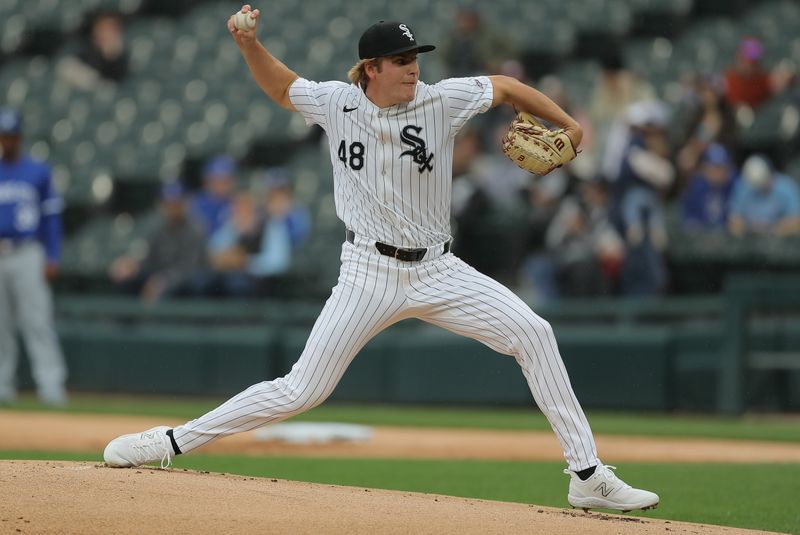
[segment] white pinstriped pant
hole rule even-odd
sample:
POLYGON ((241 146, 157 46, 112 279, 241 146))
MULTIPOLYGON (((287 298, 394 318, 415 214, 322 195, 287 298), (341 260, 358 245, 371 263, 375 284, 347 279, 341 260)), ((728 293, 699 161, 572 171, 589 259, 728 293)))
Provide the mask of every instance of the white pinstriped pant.
POLYGON ((476 340, 501 353, 513 356, 520 365, 535 400, 555 431, 570 469, 581 470, 598 464, 595 442, 587 420, 573 392, 550 326, 507 288, 468 265, 452 254, 430 251, 421 262, 405 262, 378 254, 373 241, 357 236, 354 244, 344 242, 339 279, 314 326, 300 358, 285 377, 255 384, 208 413, 173 430, 175 441, 185 453, 223 436, 246 431, 283 420, 319 405, 332 393, 351 361, 366 343, 384 329, 403 319, 415 317, 476 340))

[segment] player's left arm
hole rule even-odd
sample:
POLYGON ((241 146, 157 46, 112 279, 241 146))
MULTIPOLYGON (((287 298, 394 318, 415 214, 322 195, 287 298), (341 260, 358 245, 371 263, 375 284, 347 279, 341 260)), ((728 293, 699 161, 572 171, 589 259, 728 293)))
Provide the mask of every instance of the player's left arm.
POLYGON ((493 86, 493 94, 492 107, 504 104, 511 104, 515 109, 530 113, 547 121, 560 128, 564 128, 567 134, 573 142, 573 146, 577 149, 582 139, 583 131, 579 123, 548 97, 539 91, 511 77, 502 75, 488 76, 493 86))

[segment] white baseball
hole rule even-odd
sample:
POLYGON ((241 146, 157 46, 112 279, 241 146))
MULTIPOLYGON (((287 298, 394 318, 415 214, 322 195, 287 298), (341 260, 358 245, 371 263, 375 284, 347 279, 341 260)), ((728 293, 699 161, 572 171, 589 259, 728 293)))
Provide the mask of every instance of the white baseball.
POLYGON ((253 12, 246 12, 238 11, 234 16, 234 23, 236 28, 240 30, 252 30, 256 25, 256 20, 249 15, 253 12))

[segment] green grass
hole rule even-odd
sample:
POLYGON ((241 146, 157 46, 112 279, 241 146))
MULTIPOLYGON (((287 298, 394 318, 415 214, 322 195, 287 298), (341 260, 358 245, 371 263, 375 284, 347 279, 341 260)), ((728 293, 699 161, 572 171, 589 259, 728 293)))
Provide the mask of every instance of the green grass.
MULTIPOLYGON (((333 404, 329 403, 294 418, 295 421, 343 422, 376 425, 496 429, 529 430, 550 430, 547 421, 533 405, 529 408, 464 408, 333 404)), ((800 442, 800 418, 753 416, 741 418, 722 418, 717 416, 607 413, 589 411, 589 419, 595 433, 661 436, 702 437, 800 442)), ((214 408, 222 399, 194 399, 181 397, 163 398, 120 396, 74 395, 66 412, 137 415, 175 418, 192 419, 214 408)), ((31 397, 24 397, 13 408, 19 410, 47 410, 31 397)))
MULTIPOLYGON (((567 477, 561 473, 563 463, 502 461, 340 459, 253 457, 194 454, 176 459, 174 467, 333 484, 423 492, 562 507, 566 507, 567 477)), ((800 465, 737 465, 659 464, 626 463, 618 472, 626 481, 658 492, 663 500, 658 509, 637 515, 683 521, 707 523, 800 534, 800 509, 797 504, 800 475, 800 465)), ((0 451, 0 458, 48 459, 100 461, 98 455, 0 451)))

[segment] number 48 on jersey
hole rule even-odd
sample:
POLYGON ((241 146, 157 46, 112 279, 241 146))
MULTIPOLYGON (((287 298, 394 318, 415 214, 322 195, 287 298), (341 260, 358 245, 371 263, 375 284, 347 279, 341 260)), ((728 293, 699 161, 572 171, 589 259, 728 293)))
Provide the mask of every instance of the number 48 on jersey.
POLYGON ((338 149, 338 158, 347 166, 354 170, 360 170, 364 164, 364 145, 358 141, 350 143, 348 148, 346 141, 342 140, 338 149))

